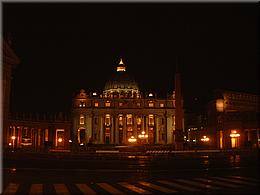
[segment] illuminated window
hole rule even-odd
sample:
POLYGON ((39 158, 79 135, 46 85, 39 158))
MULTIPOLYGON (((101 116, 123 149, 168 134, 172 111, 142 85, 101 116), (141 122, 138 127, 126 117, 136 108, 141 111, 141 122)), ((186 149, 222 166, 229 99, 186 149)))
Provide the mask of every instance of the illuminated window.
POLYGON ((119 102, 119 105, 120 107, 124 105, 123 104, 122 102, 119 102))
POLYGON ((105 124, 106 126, 110 126, 111 122, 111 118, 109 114, 106 114, 105 119, 105 124))
POLYGON ((108 100, 105 104, 106 107, 110 107, 110 102, 108 100))
POLYGON ((141 118, 139 116, 137 119, 137 125, 141 125, 141 118))
POLYGON ((64 129, 56 129, 56 133, 55 146, 58 147, 63 147, 64 145, 64 129))
POLYGON ((148 104, 149 107, 154 107, 154 103, 150 101, 148 104))
POLYGON ((95 107, 98 107, 99 105, 98 101, 97 103, 96 101, 94 104, 95 107))
POLYGON ((164 104, 162 103, 160 103, 160 107, 164 107, 164 104))
POLYGON ((132 125, 133 121, 132 120, 132 114, 127 114, 127 125, 132 125))
POLYGON ((153 126, 154 124, 154 115, 150 114, 148 118, 148 120, 149 126, 153 126))
POLYGON ((119 126, 123 126, 123 115, 119 115, 118 122, 119 126))
POLYGON ((80 124, 84 124, 84 115, 80 115, 80 124))

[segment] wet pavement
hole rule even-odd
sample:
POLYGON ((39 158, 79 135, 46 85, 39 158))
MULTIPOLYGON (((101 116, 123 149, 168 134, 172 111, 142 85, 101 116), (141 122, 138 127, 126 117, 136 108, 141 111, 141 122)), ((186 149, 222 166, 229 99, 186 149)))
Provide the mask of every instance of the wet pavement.
POLYGON ((166 193, 162 190, 164 186, 179 193, 189 193, 189 190, 177 190, 180 188, 187 188, 192 186, 195 181, 200 193, 206 193, 200 188, 206 183, 211 183, 221 188, 216 190, 208 188, 207 193, 222 193, 227 192, 240 194, 244 192, 248 192, 248 188, 253 193, 259 189, 259 162, 258 155, 252 154, 218 154, 182 155, 102 155, 97 157, 82 156, 82 158, 77 158, 62 156, 57 156, 53 158, 44 157, 40 158, 27 156, 26 158, 13 159, 5 159, 3 168, 4 186, 5 190, 11 184, 18 184, 17 193, 30 191, 32 187, 38 188, 33 184, 39 184, 41 190, 46 194, 52 194, 46 192, 56 192, 59 187, 68 191, 68 194, 80 193, 80 188, 75 184, 84 184, 93 188, 96 193, 106 194, 110 188, 106 185, 110 185, 118 190, 128 194, 139 193, 134 191, 141 187, 140 193, 143 189, 154 194, 166 193), (230 181, 224 180, 232 176, 248 178, 247 183, 254 179, 255 185, 245 185, 241 187, 231 188, 232 184, 237 185, 236 180, 230 181), (223 183, 231 183, 229 187, 223 183), (179 184, 174 187, 172 182, 179 184), (163 183, 157 182, 160 180, 166 181, 163 183), (65 184, 60 186, 55 184, 65 184), (147 182, 150 184, 144 183, 139 182, 147 182), (104 191, 103 186, 106 186, 104 191))

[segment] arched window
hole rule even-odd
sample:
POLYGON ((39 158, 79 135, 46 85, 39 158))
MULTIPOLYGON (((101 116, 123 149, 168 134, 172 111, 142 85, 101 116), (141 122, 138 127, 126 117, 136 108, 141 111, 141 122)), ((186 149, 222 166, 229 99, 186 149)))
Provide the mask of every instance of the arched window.
POLYGON ((105 124, 106 126, 110 126, 111 122, 111 118, 109 114, 106 114, 105 119, 105 124))
POLYGON ((148 120, 149 126, 154 126, 154 115, 150 114, 149 115, 148 119, 150 120, 148 120))
POLYGON ((141 125, 141 117, 138 117, 137 120, 137 125, 141 125))
POLYGON ((133 121, 132 120, 132 114, 127 114, 127 125, 132 125, 133 121))
POLYGON ((118 120, 118 122, 119 126, 123 126, 123 116, 124 115, 120 114, 118 120))
POLYGON ((80 117, 80 124, 84 124, 85 123, 84 119, 84 115, 81 114, 80 117))
POLYGON ((149 107, 154 107, 154 102, 153 101, 149 101, 148 104, 149 107))
POLYGON ((106 107, 110 107, 111 104, 110 101, 106 101, 105 104, 106 107))

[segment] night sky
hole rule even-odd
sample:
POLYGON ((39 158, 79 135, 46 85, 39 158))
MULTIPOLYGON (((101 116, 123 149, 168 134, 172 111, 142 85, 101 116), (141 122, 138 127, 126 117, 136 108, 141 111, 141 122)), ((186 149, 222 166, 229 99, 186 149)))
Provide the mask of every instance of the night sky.
POLYGON ((12 40, 12 46, 21 62, 14 71, 12 87, 12 111, 70 111, 73 93, 83 88, 88 92, 103 89, 107 80, 115 69, 121 55, 127 67, 128 73, 136 79, 142 91, 147 92, 151 90, 163 98, 174 89, 174 79, 176 60, 179 65, 181 72, 185 106, 190 109, 195 103, 194 99, 197 97, 200 104, 206 102, 213 90, 219 88, 258 93, 258 42, 257 37, 259 33, 257 27, 258 9, 256 4, 168 4, 117 4, 113 3, 107 4, 80 3, 70 4, 58 3, 54 4, 28 3, 3 3, 3 34, 11 33, 12 40))

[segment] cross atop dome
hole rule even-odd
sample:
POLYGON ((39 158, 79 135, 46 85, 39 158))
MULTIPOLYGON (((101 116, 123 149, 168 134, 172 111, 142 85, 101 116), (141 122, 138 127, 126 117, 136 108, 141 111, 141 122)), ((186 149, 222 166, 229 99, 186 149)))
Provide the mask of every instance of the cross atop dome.
POLYGON ((126 67, 124 63, 123 62, 122 58, 120 58, 120 61, 117 67, 117 72, 122 72, 126 71, 126 67))

